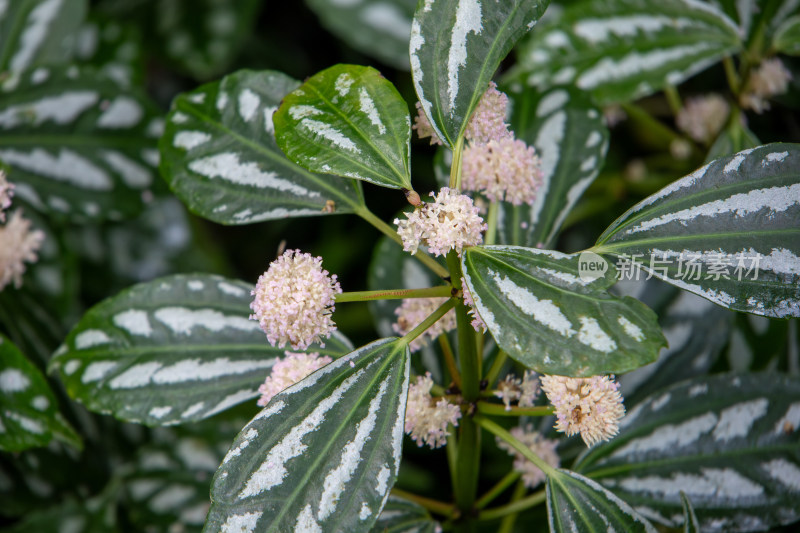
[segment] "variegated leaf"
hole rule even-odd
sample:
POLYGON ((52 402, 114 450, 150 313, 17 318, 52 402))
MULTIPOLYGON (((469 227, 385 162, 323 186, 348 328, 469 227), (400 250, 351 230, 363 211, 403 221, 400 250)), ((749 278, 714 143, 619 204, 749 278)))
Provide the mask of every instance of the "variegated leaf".
POLYGON ((655 314, 639 301, 629 297, 617 298, 606 292, 615 279, 614 268, 595 255, 592 259, 599 260, 597 277, 584 275, 585 270, 579 270, 579 262, 587 260, 577 254, 569 255, 554 251, 508 246, 475 246, 465 250, 462 257, 464 278, 479 313, 501 349, 514 359, 541 373, 565 375, 576 377, 625 372, 655 361, 659 348, 666 345, 655 314))
POLYGON ((123 87, 129 87, 135 84, 143 83, 145 63, 143 55, 141 37, 137 27, 121 21, 92 15, 77 31, 75 37, 75 59, 81 63, 94 67, 123 87))
POLYGON ((16 183, 15 194, 36 208, 57 217, 67 217, 75 221, 118 219, 137 214, 151 195, 158 155, 155 148, 163 123, 154 105, 142 94, 133 90, 121 90, 115 82, 94 70, 71 68, 39 68, 22 72, 6 81, 0 87, 0 159, 11 167, 9 179, 16 183))
MULTIPOLYGON (((70 395, 93 411, 112 414, 121 419, 151 425, 179 424, 206 418, 257 396, 257 389, 264 381, 277 357, 282 357, 285 350, 270 346, 257 322, 249 319, 252 285, 211 275, 174 275, 137 285, 93 307, 72 330, 51 361, 50 370, 57 370, 70 395)), ((308 350, 333 355, 345 353, 350 349, 345 338, 338 336, 332 338, 325 349, 313 348, 308 350)))
POLYGON ((620 531, 628 533, 658 533, 651 523, 628 504, 596 482, 575 472, 559 469, 556 476, 548 476, 546 486, 546 499, 550 531, 554 533, 569 533, 578 531, 582 533, 602 533, 620 531))
POLYGON ((755 134, 745 125, 737 120, 727 126, 719 135, 711 147, 706 157, 705 163, 708 163, 716 159, 734 154, 743 150, 753 148, 762 144, 755 134))
POLYGON ((585 91, 590 91, 599 103, 626 101, 650 94, 668 85, 676 85, 742 47, 738 27, 721 11, 709 4, 695 0, 612 0, 603 2, 585 1, 570 4, 558 20, 533 34, 520 53, 520 75, 529 86, 572 84, 585 91))
MULTIPOLYGON (((70 500, 61 504, 45 508, 40 508, 25 515, 22 520, 7 528, 3 528, 3 533, 68 533, 72 532, 89 533, 116 533, 121 531, 117 522, 114 508, 108 505, 108 500, 101 497, 95 497, 87 500, 83 499, 79 501, 70 500)), ((48 502, 51 506, 53 501, 48 502)))
POLYGON ((426 0, 418 3, 412 26, 409 50, 412 74, 417 95, 424 111, 440 139, 451 149, 465 132, 469 119, 502 60, 518 40, 535 25, 549 4, 548 0, 426 0))
POLYGON ((216 474, 212 486, 212 505, 204 531, 282 532, 287 530, 368 532, 382 510, 396 477, 400 462, 409 372, 409 356, 407 346, 396 339, 381 339, 348 354, 278 394, 239 434, 216 474))
POLYGON ((409 67, 408 49, 412 18, 417 4, 417 0, 359 0, 355 1, 327 0, 306 0, 307 5, 319 16, 324 26, 355 49, 367 55, 378 59, 396 68, 407 71, 409 67))
POLYGON ((410 178, 410 142, 411 128, 407 105, 393 84, 373 68, 339 64, 318 73, 285 97, 274 116, 277 143, 289 159, 315 172, 345 176, 392 188, 412 189, 410 178))
POLYGON ((778 51, 786 54, 795 55, 800 55, 800 16, 795 16, 786 20, 777 28, 773 37, 773 47, 778 51))
POLYGON ((719 159, 668 186, 634 206, 614 222, 599 238, 593 250, 598 253, 609 254, 626 259, 628 265, 638 265, 679 288, 686 289, 725 307, 772 317, 800 316, 800 173, 800 144, 770 144, 719 159))
POLYGON ((432 519, 428 511, 416 503, 396 497, 390 495, 380 515, 369 533, 436 533, 442 530, 440 524, 432 519))
POLYGON ((628 502, 638 511, 654 522, 676 527, 682 523, 681 490, 691 501, 703 531, 758 531, 782 524, 792 523, 800 518, 800 447, 797 442, 800 425, 800 379, 783 375, 764 373, 739 375, 731 374, 693 379, 656 392, 632 409, 621 422, 619 434, 612 440, 589 449, 577 462, 575 469, 598 482, 628 502))
POLYGON ((0 450, 8 452, 18 452, 29 448, 45 446, 54 438, 65 442, 78 449, 82 447, 81 439, 59 412, 56 399, 45 378, 37 368, 7 338, 0 334, 0 450))
POLYGON ((71 49, 70 40, 74 38, 74 33, 85 17, 88 5, 87 0, 31 0, 27 1, 7 0, 1 4, 0 15, 0 73, 9 72, 18 73, 36 65, 48 63, 56 63, 69 59, 71 49))
POLYGON ((273 114, 286 94, 298 87, 298 82, 281 73, 273 71, 241 71, 177 97, 167 118, 166 131, 160 142, 162 172, 172 189, 192 211, 213 221, 225 224, 243 224, 289 217, 321 215, 334 212, 349 213, 363 204, 360 185, 353 180, 334 178, 309 172, 288 160, 279 149, 275 141, 273 114))
POLYGON ((684 533, 701 533, 700 525, 693 507, 685 492, 681 491, 680 494, 683 511, 683 515, 684 533))
POLYGON ((570 88, 558 88, 542 93, 526 89, 518 93, 511 92, 512 105, 511 128, 518 138, 535 147, 541 162, 543 180, 532 206, 524 205, 517 207, 503 202, 498 219, 498 243, 551 248, 566 217, 602 168, 608 147, 609 133, 602 116, 584 93, 570 88))

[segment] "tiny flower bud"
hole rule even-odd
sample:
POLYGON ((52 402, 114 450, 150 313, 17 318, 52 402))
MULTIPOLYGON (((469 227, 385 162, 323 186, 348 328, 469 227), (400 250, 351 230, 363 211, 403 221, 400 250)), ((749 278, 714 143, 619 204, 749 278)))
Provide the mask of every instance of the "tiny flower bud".
POLYGON ((407 200, 412 206, 417 207, 421 205, 421 200, 419 195, 416 191, 405 189, 403 191, 407 200))

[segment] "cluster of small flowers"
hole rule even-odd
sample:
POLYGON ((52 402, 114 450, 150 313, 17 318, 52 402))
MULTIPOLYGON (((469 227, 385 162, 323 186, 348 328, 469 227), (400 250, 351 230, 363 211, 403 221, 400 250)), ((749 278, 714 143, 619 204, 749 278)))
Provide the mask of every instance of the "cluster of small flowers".
POLYGON ((40 248, 45 236, 41 230, 31 230, 31 222, 22 216, 22 211, 18 209, 12 213, 6 221, 6 211, 11 205, 11 199, 13 195, 13 185, 8 182, 4 172, 0 170, 0 222, 6 222, 5 225, 0 226, 0 291, 13 282, 15 287, 19 288, 22 284, 22 277, 26 270, 25 262, 32 263, 38 260, 37 252, 40 248))
MULTIPOLYGON (((448 298, 411 298, 403 300, 402 305, 394 310, 399 319, 392 326, 393 330, 401 336, 405 335, 429 316, 439 307, 446 302, 448 298)), ((414 339, 409 345, 410 352, 415 352, 440 335, 456 328, 456 318, 454 310, 450 310, 442 317, 426 330, 424 334, 414 339)))
MULTIPOLYGON (((558 441, 544 438, 542 434, 533 430, 532 424, 525 427, 514 427, 509 431, 515 438, 524 444, 535 454, 548 464, 556 468, 560 465, 560 459, 556 451, 558 441)), ((521 472, 524 485, 529 488, 533 488, 546 479, 544 472, 536 466, 523 455, 502 439, 497 438, 496 442, 499 447, 514 456, 513 466, 516 471, 521 472)))
POLYGON ((520 407, 532 407, 540 392, 539 383, 536 372, 526 369, 521 380, 512 375, 507 375, 505 379, 498 384, 493 394, 500 398, 504 403, 506 410, 511 410, 511 403, 516 401, 520 407))
POLYGON ((466 285, 464 278, 462 276, 462 292, 464 303, 469 309, 469 313, 472 317, 471 326, 477 331, 485 332, 488 329, 485 323, 479 315, 474 302, 473 298, 466 285))
POLYGON ((284 359, 279 359, 272 367, 269 375, 258 390, 261 395, 257 403, 260 407, 266 406, 274 396, 294 384, 300 381, 315 371, 332 362, 331 358, 327 356, 320 357, 318 353, 295 353, 287 351, 284 359))
POLYGON ((328 337, 337 328, 331 317, 334 310, 335 295, 343 293, 336 275, 330 276, 327 270, 323 270, 321 258, 295 250, 288 250, 280 257, 271 263, 267 271, 259 277, 256 287, 252 294, 255 298, 251 305, 253 313, 250 318, 257 320, 272 346, 284 346, 287 342, 295 349, 305 349, 313 343, 319 342, 328 337))
POLYGON ((405 419, 405 431, 420 447, 426 444, 432 448, 437 448, 445 444, 447 439, 447 428, 450 423, 456 427, 461 416, 460 408, 456 405, 452 404, 442 397, 434 402, 434 398, 429 394, 433 383, 430 372, 424 376, 418 376, 415 383, 410 384, 409 388, 405 419))
POLYGON ((675 118, 677 127, 695 141, 706 143, 710 143, 722 129, 727 121, 730 111, 730 107, 727 101, 719 94, 714 93, 703 96, 699 96, 687 99, 686 103, 675 118))
POLYGON ((445 254, 453 248, 460 256, 463 248, 480 244, 483 239, 482 233, 487 228, 471 198, 444 186, 435 197, 433 202, 428 202, 406 214, 406 220, 395 219, 394 224, 398 225, 398 232, 403 242, 404 250, 414 255, 421 243, 427 245, 429 251, 437 256, 445 254))
POLYGON ((555 428, 569 436, 579 433, 588 447, 601 441, 610 439, 618 433, 618 423, 625 413, 621 395, 618 390, 619 385, 607 376, 594 376, 587 378, 578 378, 550 375, 541 376, 541 387, 554 407, 557 420, 555 428))
POLYGON ((761 62, 758 68, 751 72, 748 82, 740 98, 741 105, 746 109, 751 109, 759 114, 770 108, 768 100, 774 96, 785 93, 788 89, 789 81, 792 77, 790 72, 778 58, 773 58, 761 62))

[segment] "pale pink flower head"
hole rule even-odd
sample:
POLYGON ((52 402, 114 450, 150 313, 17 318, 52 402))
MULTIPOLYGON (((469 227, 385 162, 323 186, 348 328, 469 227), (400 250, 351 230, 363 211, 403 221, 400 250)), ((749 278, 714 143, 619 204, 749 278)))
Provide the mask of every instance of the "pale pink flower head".
POLYGON ((525 370, 522 381, 520 385, 520 395, 518 403, 520 407, 533 407, 540 393, 540 389, 538 376, 536 372, 529 370, 525 370))
MULTIPOLYGON (((401 336, 405 335, 429 316, 439 307, 449 299, 441 296, 441 298, 418 298, 404 299, 400 307, 396 308, 394 312, 398 317, 397 322, 392 325, 393 330, 401 336)), ((454 310, 450 310, 430 327, 423 334, 411 341, 409 348, 411 352, 416 352, 427 344, 431 340, 436 338, 440 335, 456 328, 456 318, 454 310)))
POLYGON ((465 138, 473 144, 482 144, 494 140, 510 139, 514 134, 508 129, 508 125, 505 120, 508 104, 508 96, 499 90, 494 82, 490 82, 489 87, 480 100, 468 123, 465 133, 465 138))
POLYGON ((6 180, 6 174, 0 169, 0 222, 4 222, 6 217, 5 212, 10 206, 13 193, 14 186, 6 180))
POLYGON ((433 202, 425 203, 410 213, 405 213, 407 220, 394 219, 394 223, 398 226, 398 232, 402 240, 404 249, 413 255, 421 244, 427 245, 429 251, 435 255, 444 255, 451 250, 456 250, 459 256, 464 248, 480 244, 483 238, 482 233, 487 228, 471 198, 445 186, 435 197, 433 202))
POLYGON ((278 358, 271 370, 270 374, 258 390, 261 395, 257 403, 260 407, 266 406, 274 396, 294 384, 300 381, 315 371, 333 361, 328 355, 320 357, 318 353, 295 353, 287 351, 283 359, 278 358))
POLYGON ((740 103, 744 108, 753 110, 759 114, 770 108, 768 98, 787 92, 791 75, 790 71, 785 67, 779 58, 771 58, 761 62, 758 68, 752 71, 744 91, 740 98, 740 103))
MULTIPOLYGON (((524 428, 520 427, 511 428, 510 432, 515 438, 524 444, 536 455, 552 467, 557 468, 560 464, 560 459, 556 451, 558 441, 544 438, 542 434, 533 430, 532 425, 528 425, 524 428)), ((513 468, 521 473, 524 485, 529 488, 534 488, 546 479, 545 473, 502 439, 496 438, 497 445, 514 457, 513 468)))
POLYGON ((487 330, 487 326, 479 315, 472 296, 462 276, 462 294, 464 303, 469 309, 469 313, 472 317, 471 326, 477 331, 485 332, 487 330))
POLYGON ((507 201, 514 205, 528 204, 533 206, 537 191, 542 182, 543 177, 540 160, 533 147, 526 145, 523 141, 510 138, 491 140, 484 144, 471 144, 464 149, 462 163, 462 189, 483 193, 491 201, 507 201))
POLYGON ((569 436, 579 433, 588 447, 601 441, 609 440, 618 433, 619 421, 625 413, 621 395, 618 391, 619 386, 610 376, 594 376, 587 378, 577 378, 544 374, 541 378, 541 387, 554 407, 557 420, 555 428, 569 436))
POLYGON ((418 137, 422 139, 430 137, 430 145, 443 145, 443 143, 430 123, 424 111, 420 102, 416 103, 417 114, 414 119, 414 124, 411 129, 416 130, 418 137))
POLYGON ((416 382, 409 385, 408 396, 405 418, 405 431, 420 447, 426 444, 432 448, 437 448, 445 444, 447 440, 447 430, 449 423, 457 427, 461 414, 460 408, 443 398, 436 400, 429 394, 433 383, 430 372, 423 376, 418 376, 416 382))
POLYGON ((719 94, 714 93, 706 95, 688 98, 685 104, 676 117, 676 123, 677 127, 695 141, 706 143, 711 142, 723 128, 728 119, 730 107, 726 99, 719 94))
POLYGON ((305 349, 313 343, 319 342, 328 337, 337 328, 331 317, 334 310, 335 295, 342 292, 336 275, 330 276, 327 270, 322 269, 322 259, 296 250, 288 250, 280 257, 271 263, 269 269, 260 276, 252 294, 254 298, 251 307, 253 313, 249 318, 257 320, 272 346, 282 346, 288 343, 295 349, 305 349))
POLYGON ((512 375, 508 374, 503 381, 499 382, 494 392, 494 395, 502 400, 505 406, 505 410, 508 411, 511 409, 511 403, 519 400, 521 393, 521 380, 512 375))
POLYGON ((12 282, 17 289, 22 285, 22 277, 26 270, 26 263, 35 263, 38 259, 37 253, 45 237, 44 233, 40 230, 31 230, 31 222, 22 216, 22 211, 18 209, 13 212, 5 225, 0 227, 0 291, 12 282))

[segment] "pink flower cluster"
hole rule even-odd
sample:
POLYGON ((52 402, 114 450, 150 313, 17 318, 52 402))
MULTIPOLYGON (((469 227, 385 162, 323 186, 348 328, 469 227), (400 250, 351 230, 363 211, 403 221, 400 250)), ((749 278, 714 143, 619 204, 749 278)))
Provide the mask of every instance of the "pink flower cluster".
POLYGON ((677 127, 695 141, 706 143, 711 142, 723 128, 728 119, 730 107, 727 101, 719 94, 714 93, 706 95, 688 98, 685 105, 676 116, 676 123, 677 127))
POLYGON ((260 276, 252 294, 254 299, 250 306, 253 312, 250 318, 257 320, 272 346, 282 346, 288 343, 295 349, 305 349, 313 343, 319 342, 328 337, 336 328, 331 316, 334 310, 335 295, 342 292, 336 275, 330 276, 328 271, 322 269, 322 259, 296 250, 288 250, 280 257, 271 263, 269 269, 260 276))
MULTIPOLYGON (((524 444, 536 455, 548 464, 557 468, 560 464, 560 459, 556 451, 558 441, 544 438, 542 434, 533 430, 532 424, 525 427, 514 427, 509 431, 515 438, 524 444)), ((497 438, 496 442, 499 447, 514 456, 513 468, 517 471, 522 473, 522 479, 525 486, 529 488, 534 488, 546 479, 545 473, 504 440, 497 438)))
POLYGON ((777 95, 787 92, 791 77, 791 73, 778 58, 771 58, 761 62, 758 68, 752 71, 740 99, 741 105, 746 109, 751 109, 760 114, 770 108, 769 99, 777 95))
POLYGON ((431 253, 437 256, 444 255, 450 250, 455 250, 460 255, 463 248, 480 244, 483 238, 482 233, 488 227, 480 216, 479 211, 468 196, 460 194, 455 190, 444 187, 435 197, 434 202, 426 203, 406 215, 406 220, 395 219, 394 223, 398 226, 398 232, 403 242, 404 249, 413 255, 421 244, 426 245, 431 253))
POLYGON ((332 362, 331 358, 327 356, 320 357, 318 353, 295 353, 286 351, 284 359, 280 359, 274 364, 268 377, 258 390, 261 395, 257 403, 260 407, 266 406, 274 396, 294 384, 300 381, 315 371, 332 362))
MULTIPOLYGON (((394 310, 399 319, 392 326, 393 330, 401 336, 405 335, 429 316, 439 307, 446 302, 448 298, 411 298, 403 300, 401 306, 394 310)), ((411 352, 416 352, 424 346, 431 340, 436 338, 440 335, 456 328, 456 318, 454 310, 450 310, 441 318, 426 330, 424 334, 411 341, 409 348, 411 352)))
POLYGON ((528 204, 532 205, 542 181, 542 173, 540 160, 533 147, 526 145, 523 141, 512 138, 505 138, 497 140, 490 140, 484 144, 471 144, 464 151, 462 162, 462 189, 481 192, 491 201, 507 201, 514 205, 528 204))
POLYGON ((432 448, 437 448, 445 444, 447 439, 447 427, 451 424, 457 427, 461 414, 460 408, 443 398, 436 400, 429 394, 433 383, 430 372, 423 376, 418 376, 415 383, 410 384, 409 388, 405 419, 405 431, 420 447, 426 444, 432 448))
POLYGON ((493 394, 502 400, 505 406, 506 410, 510 410, 512 402, 517 402, 520 407, 532 407, 540 392, 538 379, 536 373, 526 369, 521 380, 511 375, 507 375, 503 381, 499 382, 493 394))
POLYGON ((609 440, 618 433, 619 421, 625 413, 621 395, 618 391, 619 385, 608 376, 594 376, 587 378, 578 378, 550 375, 541 376, 541 387, 554 407, 557 420, 555 428, 569 436, 579 433, 587 446, 592 446, 600 441, 609 440))
POLYGON ((10 207, 13 194, 13 185, 7 182, 5 173, 0 170, 0 222, 6 222, 0 229, 0 291, 13 282, 14 286, 18 289, 22 284, 22 277, 26 270, 26 263, 32 263, 38 260, 37 253, 41 246, 45 236, 41 230, 31 230, 31 221, 22 216, 22 211, 18 209, 6 220, 6 210, 10 207))

